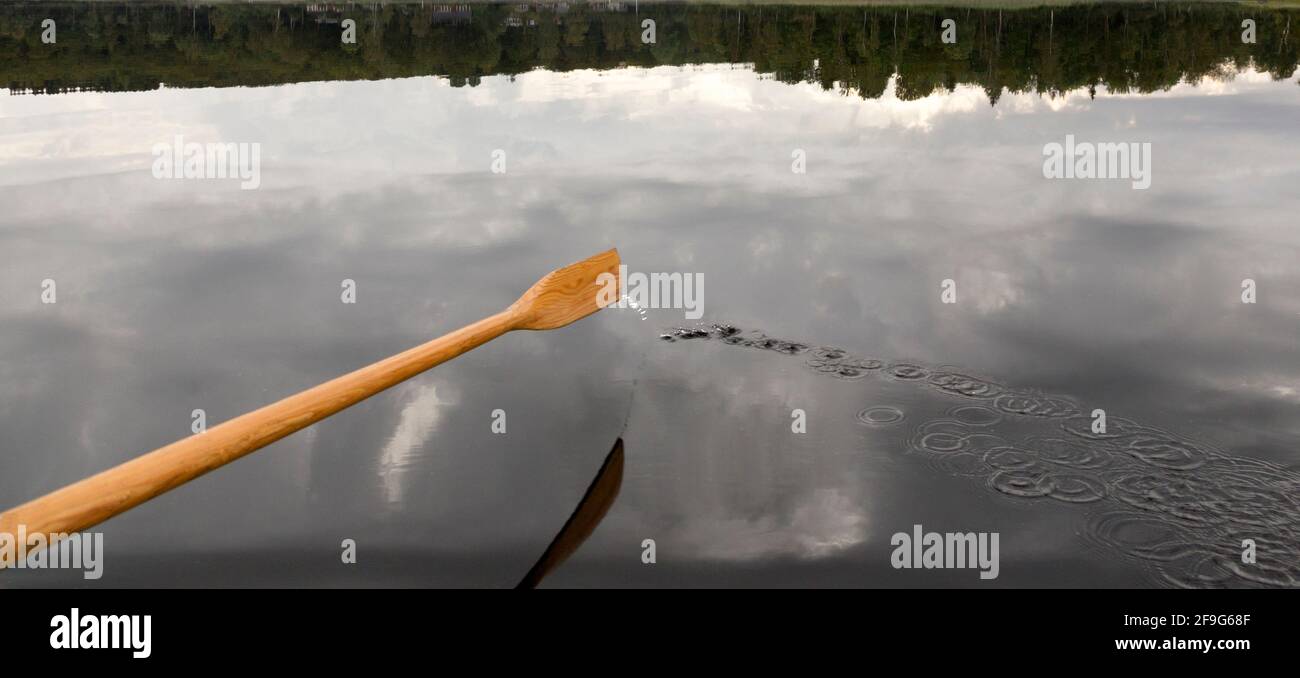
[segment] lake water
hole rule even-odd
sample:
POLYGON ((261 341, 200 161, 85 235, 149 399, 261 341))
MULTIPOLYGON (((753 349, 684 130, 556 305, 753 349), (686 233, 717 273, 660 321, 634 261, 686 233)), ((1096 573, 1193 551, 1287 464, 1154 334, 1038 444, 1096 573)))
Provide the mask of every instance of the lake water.
POLYGON ((561 330, 508 335, 104 524, 104 578, 86 582, 79 571, 5 571, 4 586, 514 586, 564 523, 618 436, 627 444, 622 493, 594 535, 545 582, 552 586, 1300 586, 1300 11, 1212 5, 1071 6, 1033 10, 668 6, 603 7, 429 6, 61 6, 0 8, 0 73, 11 88, 0 104, 0 502, 6 508, 190 434, 196 408, 213 425, 501 310, 546 271, 616 246, 631 271, 689 273, 704 281, 699 321, 676 309, 609 309, 561 330), (1000 576, 985 581, 973 569, 895 569, 891 536, 923 530, 1000 534, 1000 576), (1045 179, 1044 146, 1076 142, 1150 144, 1150 188, 1136 191, 1128 179, 1045 179), (154 145, 184 142, 259 144, 261 181, 155 179, 154 145), (41 45, 40 18, 54 12, 59 47, 41 45), (340 20, 356 18, 358 45, 340 45, 340 20), (1258 43, 1241 43, 1243 17, 1258 21, 1258 43), (956 20, 958 44, 940 42, 942 19, 956 20), (356 540, 357 564, 340 563, 342 540, 356 540), (641 43, 644 18, 656 19, 656 44, 641 43), (1245 539, 1255 540, 1257 563, 1241 562, 1245 539), (506 434, 493 433, 494 410, 505 411, 506 434), (643 563, 645 539, 654 539, 656 563, 643 563))

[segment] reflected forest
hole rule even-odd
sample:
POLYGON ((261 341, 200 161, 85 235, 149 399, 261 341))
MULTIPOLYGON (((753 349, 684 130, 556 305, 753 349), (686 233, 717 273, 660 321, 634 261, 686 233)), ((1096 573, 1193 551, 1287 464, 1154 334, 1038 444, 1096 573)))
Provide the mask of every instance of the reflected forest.
POLYGON ((265 85, 324 80, 365 80, 436 75, 456 86, 475 86, 483 76, 514 75, 540 68, 555 71, 727 63, 751 65, 759 73, 786 83, 813 83, 849 96, 880 97, 896 75, 896 96, 907 101, 961 85, 979 85, 994 105, 1004 91, 1055 94, 1082 89, 1148 93, 1206 77, 1227 78, 1250 66, 1283 80, 1292 76, 1300 59, 1300 11, 1231 4, 1080 5, 1023 9, 911 7, 653 5, 556 3, 496 5, 401 4, 227 5, 203 6, 26 3, 0 7, 0 79, 14 93, 54 93, 80 90, 113 91, 265 85), (41 43, 41 20, 52 17, 60 28, 56 45, 41 43), (941 42, 941 21, 957 19, 957 44, 941 42), (356 20, 356 44, 341 44, 341 23, 349 18, 356 20), (1256 20, 1257 43, 1242 43, 1242 20, 1256 20), (655 19, 655 42, 643 44, 643 19, 655 19))

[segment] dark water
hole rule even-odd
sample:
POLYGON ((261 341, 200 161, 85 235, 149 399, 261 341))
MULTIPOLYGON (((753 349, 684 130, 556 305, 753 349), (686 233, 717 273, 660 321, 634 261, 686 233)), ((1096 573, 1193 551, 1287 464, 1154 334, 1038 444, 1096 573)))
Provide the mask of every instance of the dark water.
POLYGON ((559 331, 511 334, 105 524, 104 579, 87 583, 78 572, 5 571, 4 586, 513 586, 568 517, 617 436, 626 440, 626 471, 619 500, 585 546, 545 582, 560 586, 1300 586, 1300 92, 1300 12, 1220 5, 1078 6, 1024 10, 678 6, 517 12, 509 5, 447 11, 417 3, 313 13, 301 6, 4 6, 0 18, 0 191, 0 506, 5 508, 189 434, 193 409, 205 409, 210 426, 503 309, 544 272, 616 245, 631 270, 702 274, 704 315, 698 325, 677 309, 608 310, 559 331), (1152 144, 1152 187, 1133 191, 1127 181, 1044 179, 1042 148, 1067 137, 1152 144), (890 536, 919 524, 932 531, 1000 533, 1001 576, 986 582, 973 570, 893 569, 890 536), (262 185, 154 179, 151 148, 180 134, 188 141, 260 143, 262 185), (41 46, 38 25, 47 14, 59 22, 58 48, 41 46), (356 49, 339 47, 337 19, 358 21, 356 49), (957 19, 959 45, 938 42, 942 18, 957 19), (640 44, 641 18, 657 18, 658 44, 640 44), (1242 17, 1258 21, 1258 43, 1240 43, 1242 17), (358 563, 340 563, 341 540, 357 541, 358 563), (1241 540, 1256 540, 1258 563, 1241 563, 1241 540), (356 281, 357 304, 340 303, 342 280, 356 281), (57 304, 41 303, 43 280, 57 281, 57 304), (1092 410, 1107 411, 1107 433, 1092 433, 1092 410), (943 280, 956 281, 957 304, 941 303, 943 280), (1258 303, 1242 304, 1242 280, 1254 280, 1258 303), (657 563, 642 563, 642 540, 655 539, 657 563), (792 409, 806 412, 806 433, 791 432, 792 409), (493 150, 506 151, 508 171, 492 173, 493 150), (507 433, 491 432, 495 409, 507 412, 507 433), (795 149, 805 152, 807 173, 791 173, 795 149))

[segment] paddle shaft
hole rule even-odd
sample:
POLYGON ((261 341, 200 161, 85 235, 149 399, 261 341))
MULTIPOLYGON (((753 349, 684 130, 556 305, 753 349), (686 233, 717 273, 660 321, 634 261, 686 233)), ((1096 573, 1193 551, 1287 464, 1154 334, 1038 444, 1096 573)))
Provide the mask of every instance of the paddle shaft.
POLYGON ((516 316, 512 308, 393 356, 161 448, 0 514, 0 533, 17 534, 18 525, 25 525, 27 534, 44 533, 51 544, 61 535, 84 530, 265 446, 516 328, 516 316))

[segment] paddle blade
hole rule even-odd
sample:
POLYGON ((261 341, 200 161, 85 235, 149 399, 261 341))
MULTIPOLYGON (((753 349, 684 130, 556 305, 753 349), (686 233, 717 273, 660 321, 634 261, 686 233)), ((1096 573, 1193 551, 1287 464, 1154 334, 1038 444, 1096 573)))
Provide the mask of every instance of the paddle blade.
POLYGON ((619 300, 621 285, 619 277, 621 260, 616 249, 615 248, 549 273, 530 288, 511 308, 519 317, 516 327, 520 329, 545 330, 567 325, 619 300))
POLYGON ((574 512, 537 562, 516 587, 522 589, 534 589, 546 575, 557 567, 581 546, 597 527, 617 498, 622 483, 624 463, 623 442, 620 437, 616 442, 574 512))

